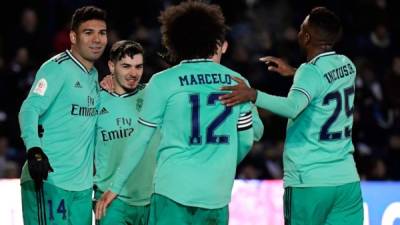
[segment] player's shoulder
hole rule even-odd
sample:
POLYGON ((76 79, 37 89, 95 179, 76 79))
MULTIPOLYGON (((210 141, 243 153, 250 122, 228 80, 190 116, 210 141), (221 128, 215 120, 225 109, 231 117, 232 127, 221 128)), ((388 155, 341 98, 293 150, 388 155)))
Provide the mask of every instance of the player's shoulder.
MULTIPOLYGON (((242 79, 243 80, 248 84, 249 84, 248 80, 238 72, 233 70, 228 67, 225 66, 221 64, 217 64, 216 62, 216 67, 219 67, 221 72, 221 73, 225 74, 242 79)), ((236 81, 232 80, 233 83, 236 83, 236 81)))
POLYGON ((316 64, 311 61, 310 62, 306 62, 301 64, 298 68, 296 72, 296 74, 313 74, 318 75, 322 74, 322 73, 321 69, 320 69, 318 64, 316 64))
POLYGON ((109 96, 113 95, 111 94, 113 93, 101 87, 100 90, 99 94, 100 94, 101 97, 109 96))
POLYGON ((215 66, 220 68, 223 72, 224 70, 224 73, 237 77, 242 78, 244 78, 241 74, 236 71, 233 70, 228 67, 225 66, 221 64, 217 64, 217 62, 215 66))
POLYGON ((66 51, 64 52, 62 52, 52 57, 42 64, 40 68, 42 70, 50 71, 54 70, 54 72, 60 72, 61 69, 62 71, 66 64, 64 63, 69 60, 70 60, 70 56, 68 55, 66 51))
POLYGON ((54 56, 48 60, 48 61, 52 63, 52 65, 56 65, 60 66, 60 67, 64 65, 70 60, 71 60, 71 56, 68 51, 63 51, 65 52, 62 52, 54 56))
POLYGON ((144 90, 147 85, 147 83, 139 83, 137 87, 137 89, 139 92, 144 90))
MULTIPOLYGON (((179 65, 176 65, 161 71, 156 73, 152 75, 148 83, 148 84, 153 83, 159 83, 164 84, 170 80, 172 74, 173 75, 178 73, 182 70, 179 65)), ((147 86, 147 84, 145 84, 143 88, 147 86)))

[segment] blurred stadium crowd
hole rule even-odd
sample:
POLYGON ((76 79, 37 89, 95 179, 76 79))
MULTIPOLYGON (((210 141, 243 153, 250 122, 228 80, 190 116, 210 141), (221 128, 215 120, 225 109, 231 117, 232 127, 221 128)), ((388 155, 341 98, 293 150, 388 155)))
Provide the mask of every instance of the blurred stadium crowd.
MULTIPOLYGON (((239 72, 248 79, 253 87, 277 95, 286 95, 291 85, 291 78, 286 78, 267 71, 266 66, 258 61, 259 57, 269 55, 283 57, 293 65, 298 66, 305 60, 297 45, 297 32, 304 17, 312 6, 324 5, 337 13, 341 18, 344 25, 344 34, 336 50, 349 56, 356 64, 358 71, 357 75, 353 135, 357 167, 363 180, 400 180, 400 41, 400 15, 397 1, 383 0, 321 1, 261 0, 211 1, 221 6, 231 28, 228 39, 230 46, 221 63, 239 72)), ((45 1, 18 1, 13 6, 0 8, 0 24, 2 28, 0 41, 0 178, 17 178, 25 158, 25 150, 21 140, 17 117, 21 103, 28 93, 36 71, 41 64, 51 56, 68 48, 69 44, 69 20, 73 11, 80 6, 91 4, 107 10, 109 22, 109 45, 120 39, 132 39, 141 43, 145 49, 145 74, 143 80, 146 82, 152 74, 169 66, 161 56, 165 52, 160 43, 159 25, 156 19, 161 9, 180 1, 165 0, 134 1, 128 5, 122 1, 47 0, 45 1)), ((282 154, 285 135, 286 120, 266 111, 259 111, 266 128, 262 140, 254 145, 253 149, 239 167, 237 174, 238 178, 253 179, 282 179, 282 154)), ((96 65, 101 77, 107 74, 106 60, 108 56, 107 51, 96 65)))

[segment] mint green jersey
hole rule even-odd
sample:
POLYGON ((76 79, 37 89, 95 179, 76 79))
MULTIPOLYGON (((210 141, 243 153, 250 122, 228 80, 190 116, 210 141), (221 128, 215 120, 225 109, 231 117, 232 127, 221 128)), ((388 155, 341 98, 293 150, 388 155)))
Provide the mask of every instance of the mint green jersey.
POLYGON ((231 76, 241 77, 239 74, 221 65, 205 59, 186 60, 175 66, 154 75, 146 88, 143 106, 137 126, 141 127, 137 135, 141 137, 133 141, 132 146, 138 146, 137 153, 131 152, 126 156, 133 159, 121 162, 120 171, 110 188, 113 192, 117 193, 125 179, 123 173, 134 163, 133 154, 141 155, 140 152, 151 134, 154 127, 161 127, 161 140, 157 154, 157 165, 154 179, 155 193, 165 196, 183 205, 213 209, 226 206, 230 199, 238 157, 238 153, 241 148, 246 149, 250 148, 254 138, 252 124, 251 105, 248 103, 233 107, 226 107, 217 99, 221 94, 220 87, 233 84, 231 76))
MULTIPOLYGON (((96 129, 95 165, 96 173, 94 180, 95 184, 102 192, 106 191, 108 187, 113 179, 123 155, 124 146, 128 144, 128 140, 135 137, 134 124, 138 119, 138 115, 143 103, 144 85, 139 85, 134 92, 121 95, 104 91, 100 91, 100 101, 99 114, 96 129)), ((128 179, 118 196, 118 198, 130 205, 139 206, 150 204, 150 198, 153 191, 153 186, 152 182, 156 163, 156 149, 159 143, 159 133, 155 133, 149 146, 140 162, 134 171, 130 174, 128 179)), ((133 148, 136 146, 128 146, 133 148)))
POLYGON ((296 118, 288 120, 287 130, 283 160, 284 164, 284 180, 285 186, 301 187, 318 186, 333 186, 358 181, 359 179, 352 154, 354 150, 351 134, 353 119, 353 108, 355 85, 356 69, 352 61, 345 56, 330 51, 317 56, 307 63, 302 64, 296 72, 291 92, 296 91, 305 95, 309 101, 307 106, 296 118))
POLYGON ((184 205, 207 208, 219 208, 228 204, 235 174, 238 148, 238 130, 251 128, 252 124, 251 111, 251 105, 247 103, 236 107, 226 107, 217 99, 221 94, 220 87, 232 84, 230 75, 242 78, 239 74, 221 65, 208 60, 190 60, 182 62, 178 65, 153 76, 146 92, 145 106, 141 112, 139 122, 148 126, 161 126, 162 138, 159 149, 157 165, 154 181, 155 185, 155 193, 165 196, 184 205))
MULTIPOLYGON (((23 103, 19 115, 19 119, 21 130, 21 136, 27 149, 34 147, 40 147, 48 157, 54 172, 49 173, 48 182, 60 188, 70 191, 81 191, 93 187, 93 162, 95 131, 95 125, 97 117, 98 94, 99 90, 97 69, 93 68, 89 72, 68 50, 55 56, 43 64, 36 74, 35 80, 28 96, 23 103), (39 124, 44 129, 43 137, 39 138, 38 129, 39 124)), ((30 179, 26 164, 21 177, 21 182, 30 179)))

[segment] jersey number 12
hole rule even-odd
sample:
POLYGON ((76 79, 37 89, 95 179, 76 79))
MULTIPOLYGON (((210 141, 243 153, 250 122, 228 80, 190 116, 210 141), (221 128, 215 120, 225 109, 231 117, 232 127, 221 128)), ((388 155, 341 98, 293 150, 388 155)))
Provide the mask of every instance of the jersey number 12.
MULTIPOLYGON (((189 139, 189 145, 202 145, 202 137, 200 134, 200 94, 189 94, 189 99, 191 106, 192 110, 191 119, 192 123, 191 130, 191 135, 189 139)), ((215 129, 219 127, 225 120, 229 115, 233 109, 230 107, 225 107, 223 111, 207 126, 206 131, 206 144, 225 144, 229 142, 229 135, 215 135, 214 133, 215 129)), ((223 93, 213 93, 208 96, 207 101, 207 106, 213 106, 218 101, 218 97, 223 93)))

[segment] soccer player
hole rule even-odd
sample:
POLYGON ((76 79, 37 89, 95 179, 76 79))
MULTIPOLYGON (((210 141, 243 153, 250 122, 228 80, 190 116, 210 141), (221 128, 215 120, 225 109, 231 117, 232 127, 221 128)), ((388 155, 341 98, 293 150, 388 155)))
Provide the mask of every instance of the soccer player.
POLYGON ((27 162, 24 167, 21 178, 21 185, 23 216, 25 225, 49 224, 66 225, 89 225, 92 221, 92 211, 93 162, 95 133, 95 125, 97 118, 98 96, 99 98, 98 73, 93 64, 102 54, 107 43, 106 11, 92 6, 86 6, 76 10, 72 16, 70 36, 71 49, 54 56, 43 64, 36 74, 35 80, 28 96, 21 106, 19 117, 22 138, 27 150, 27 162))
MULTIPOLYGON (((107 190, 115 175, 120 162, 122 160, 124 147, 127 143, 129 138, 135 138, 135 131, 133 126, 143 105, 143 96, 145 85, 139 83, 143 73, 143 47, 137 42, 124 40, 114 43, 110 51, 108 66, 113 77, 113 84, 114 92, 109 92, 103 89, 100 93, 100 104, 96 132, 97 134, 95 152, 95 166, 96 170, 95 181, 95 197, 100 198, 103 192, 107 190)), ((128 224, 141 225, 147 225, 149 212, 150 197, 153 192, 153 176, 156 164, 156 148, 159 142, 159 134, 155 134, 152 140, 142 159, 133 173, 131 173, 127 181, 116 199, 110 205, 105 216, 99 221, 99 225, 124 225, 128 224)))
POLYGON ((354 150, 351 137, 353 118, 353 106, 355 86, 356 68, 350 59, 343 55, 337 54, 332 50, 342 31, 339 19, 334 13, 323 7, 317 7, 312 10, 302 23, 298 37, 300 47, 306 52, 307 62, 302 64, 298 69, 293 68, 280 59, 273 57, 267 57, 260 59, 268 64, 268 68, 283 75, 295 74, 293 84, 287 97, 280 97, 267 94, 250 88, 242 81, 235 79, 240 83, 235 86, 222 88, 225 90, 232 90, 232 93, 221 97, 222 101, 229 106, 250 100, 255 102, 257 106, 288 118, 288 122, 283 160, 284 164, 284 208, 285 224, 298 225, 321 225, 325 224, 344 225, 363 225, 363 203, 361 194, 359 178, 352 154, 354 150))
POLYGON ((228 208, 239 152, 247 152, 253 144, 253 136, 251 106, 248 102, 235 107, 226 107, 217 100, 222 93, 219 89, 224 85, 232 83, 231 76, 241 77, 241 75, 219 64, 222 53, 226 49, 225 34, 227 29, 222 12, 218 6, 195 1, 192 1, 169 7, 160 15, 163 42, 171 58, 181 63, 154 75, 146 88, 143 107, 138 122, 135 136, 129 148, 111 185, 96 206, 96 217, 102 217, 108 204, 120 193, 127 177, 140 159, 147 144, 156 128, 160 127, 162 136, 157 158, 157 165, 154 179, 155 191, 151 199, 149 224, 217 224, 228 224, 228 208))

